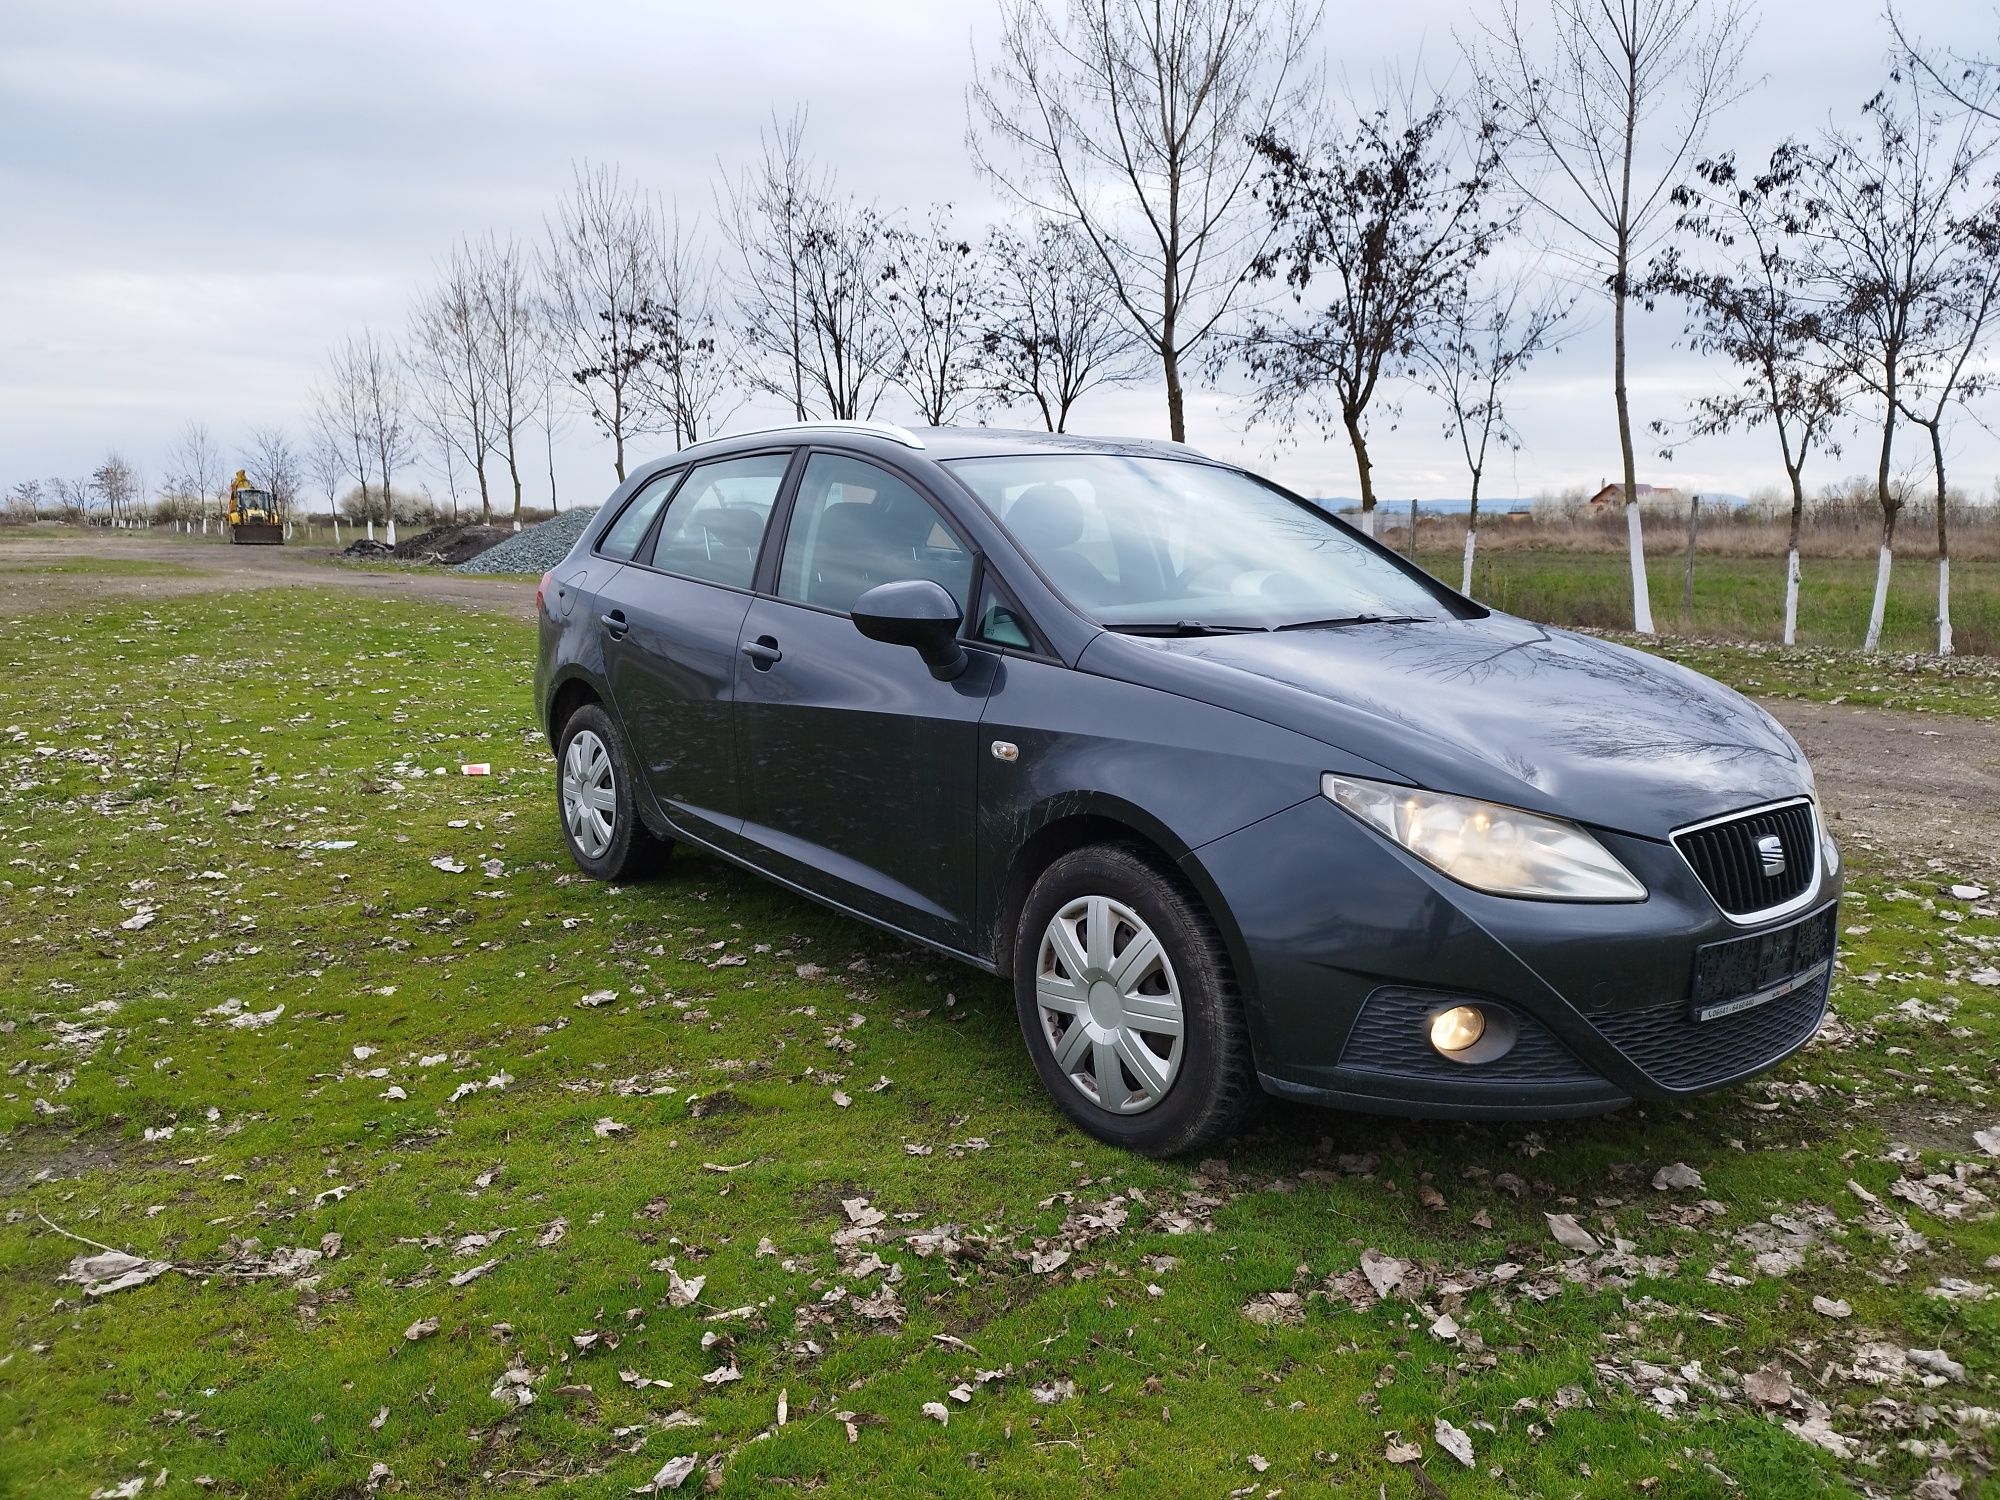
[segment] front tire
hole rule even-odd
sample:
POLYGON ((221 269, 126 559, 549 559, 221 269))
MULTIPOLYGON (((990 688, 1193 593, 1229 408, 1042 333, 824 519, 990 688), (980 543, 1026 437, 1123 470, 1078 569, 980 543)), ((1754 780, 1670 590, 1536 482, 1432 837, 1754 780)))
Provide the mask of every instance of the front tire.
POLYGON ((1038 879, 1025 905, 1015 939, 1014 974, 1018 1018, 1031 1056, 1046 1088, 1070 1119, 1100 1140, 1150 1156, 1175 1156, 1215 1142, 1237 1128, 1257 1093, 1242 1010, 1226 951, 1208 914, 1184 889, 1131 848, 1090 846, 1060 857, 1038 879))
POLYGON ((610 882, 634 879, 657 868, 669 847, 644 827, 637 811, 632 758, 621 731, 601 705, 587 704, 573 713, 563 726, 557 754, 557 800, 565 841, 576 867, 593 879, 610 882))

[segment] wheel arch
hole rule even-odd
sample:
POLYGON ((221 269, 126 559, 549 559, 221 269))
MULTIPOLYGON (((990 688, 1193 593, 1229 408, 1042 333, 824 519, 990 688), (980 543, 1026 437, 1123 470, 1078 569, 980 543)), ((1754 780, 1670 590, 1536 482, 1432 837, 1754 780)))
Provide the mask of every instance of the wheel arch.
POLYGON ((1201 865, 1197 854, 1144 810, 1115 798, 1094 798, 1086 805, 1053 809, 1019 845, 1000 888, 989 941, 998 975, 1012 978, 1019 922, 1034 884, 1055 861, 1073 850, 1105 843, 1130 848, 1197 902, 1221 935, 1240 990, 1250 972, 1243 956, 1241 935, 1218 889, 1201 865))
POLYGON ((555 684, 550 692, 545 732, 552 751, 559 749, 563 727, 579 708, 589 704, 605 705, 607 699, 597 684, 580 671, 573 671, 555 684))

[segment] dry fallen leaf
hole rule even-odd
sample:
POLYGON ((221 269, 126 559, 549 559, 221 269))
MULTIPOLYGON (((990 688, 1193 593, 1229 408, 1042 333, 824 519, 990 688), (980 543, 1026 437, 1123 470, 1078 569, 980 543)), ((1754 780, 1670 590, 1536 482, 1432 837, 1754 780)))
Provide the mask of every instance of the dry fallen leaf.
POLYGON ((1789 1374, 1781 1362, 1773 1360, 1744 1378, 1744 1389, 1749 1398, 1762 1406, 1779 1407, 1788 1405, 1792 1399, 1793 1392, 1789 1374))
POLYGON ((936 1421, 941 1425, 946 1425, 949 1421, 949 1409, 941 1402, 932 1401, 923 1403, 922 1413, 936 1421))
POLYGON ((1652 1184, 1655 1189, 1663 1191, 1680 1189, 1685 1190, 1700 1189, 1703 1185, 1703 1178, 1697 1170, 1682 1162, 1675 1162, 1660 1168, 1653 1177, 1652 1184))
POLYGON ((1420 1447, 1415 1444, 1396 1440, 1389 1443, 1385 1450, 1385 1457, 1389 1463, 1400 1465, 1420 1462, 1422 1455, 1420 1447))
POLYGON ((440 1325, 439 1317, 433 1316, 413 1322, 404 1332, 405 1340, 413 1342, 431 1336, 438 1332, 440 1325))
POLYGON ((1545 1214, 1551 1234, 1564 1247, 1580 1253, 1595 1253, 1601 1248, 1597 1239, 1587 1230, 1581 1226, 1572 1214, 1545 1214))
POLYGON ((690 1454, 678 1457, 670 1460, 660 1468, 648 1484, 634 1489, 631 1493, 640 1494, 679 1490, 695 1470, 699 1456, 690 1454))
POLYGON ((1474 1454, 1471 1440, 1468 1434, 1451 1423, 1442 1416, 1435 1418, 1434 1438, 1438 1445, 1468 1469, 1474 1465, 1474 1454))

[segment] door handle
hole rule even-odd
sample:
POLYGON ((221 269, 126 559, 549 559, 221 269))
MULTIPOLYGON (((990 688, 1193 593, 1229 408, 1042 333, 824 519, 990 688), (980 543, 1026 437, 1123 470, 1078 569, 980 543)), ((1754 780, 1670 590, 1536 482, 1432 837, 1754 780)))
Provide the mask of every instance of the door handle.
POLYGON ((760 637, 755 641, 742 647, 742 654, 749 658, 758 670, 767 670, 782 659, 782 653, 775 639, 769 635, 760 637))
POLYGON ((630 627, 622 611, 614 610, 601 616, 601 622, 609 636, 614 639, 622 639, 627 633, 630 627))

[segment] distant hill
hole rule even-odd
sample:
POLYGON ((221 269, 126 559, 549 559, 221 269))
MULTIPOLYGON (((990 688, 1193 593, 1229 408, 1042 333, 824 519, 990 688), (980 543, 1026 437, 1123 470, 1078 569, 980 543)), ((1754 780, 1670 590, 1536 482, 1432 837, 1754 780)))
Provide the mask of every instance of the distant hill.
MULTIPOLYGON (((1426 498, 1417 500, 1419 515, 1436 516, 1465 515, 1470 509, 1470 498, 1426 498)), ((1535 502, 1530 498, 1482 498, 1480 504, 1481 515, 1532 512, 1535 502)), ((1704 507, 1745 508, 1751 503, 1747 497, 1730 493, 1704 490, 1699 492, 1704 507)), ((1313 503, 1335 513, 1359 512, 1361 502, 1359 497, 1312 497, 1313 503)), ((1407 518, 1410 500, 1404 497, 1396 499, 1378 499, 1377 512, 1392 518, 1397 515, 1407 518)))
MULTIPOLYGON (((1470 498, 1455 499, 1419 499, 1417 503, 1420 515, 1464 515, 1470 510, 1470 498)), ((1534 503, 1531 499, 1482 497, 1480 501, 1481 514, 1499 514, 1531 511, 1534 503)), ((1358 512, 1361 505, 1359 497, 1311 497, 1314 503, 1334 513, 1358 512)), ((1399 499, 1380 499, 1377 504, 1378 514, 1400 514, 1407 518, 1410 502, 1406 497, 1399 499)))

